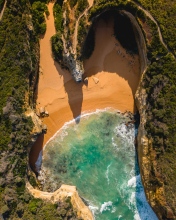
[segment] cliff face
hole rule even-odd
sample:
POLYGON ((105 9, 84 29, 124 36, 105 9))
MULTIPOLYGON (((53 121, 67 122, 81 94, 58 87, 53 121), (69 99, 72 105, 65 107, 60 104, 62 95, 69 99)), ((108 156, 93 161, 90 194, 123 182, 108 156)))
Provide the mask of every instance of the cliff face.
MULTIPOLYGON (((39 45, 33 27, 29 1, 27 0, 23 1, 24 5, 19 1, 13 1, 8 1, 7 6, 1 21, 0 32, 1 37, 0 42, 0 59, 2 62, 0 69, 1 74, 0 81, 1 94, 0 105, 0 132, 1 136, 0 145, 0 213, 6 219, 21 218, 28 219, 41 218, 36 214, 46 210, 46 206, 42 201, 36 202, 25 189, 25 184, 27 157, 27 148, 31 140, 31 133, 33 125, 31 120, 24 113, 27 106, 35 107, 35 99, 34 94, 37 86, 39 66, 39 45)), ((154 39, 155 44, 149 44, 146 50, 144 37, 135 18, 128 12, 124 10, 124 14, 129 17, 134 27, 134 30, 138 45, 141 65, 141 80, 136 95, 136 103, 140 114, 141 120, 138 136, 138 156, 141 175, 147 198, 152 207, 160 219, 176 219, 176 205, 174 189, 175 189, 174 181, 175 159, 173 156, 175 152, 174 145, 175 145, 174 138, 170 144, 169 141, 175 133, 175 126, 166 129, 171 124, 175 124, 175 117, 173 109, 175 108, 175 79, 174 77, 176 69, 173 58, 169 56, 159 43, 159 38, 154 39), (146 55, 147 51, 152 66, 146 73, 147 61, 146 55), (159 108, 169 109, 163 113, 164 116, 159 115, 159 108), (146 128, 147 123, 153 124, 157 129, 150 127, 146 128), (174 97, 168 93, 173 88, 174 97), (164 137, 159 140, 153 137, 164 137), (167 94, 160 97, 160 93, 167 94), (153 111, 153 116, 149 113, 153 111), (170 116, 171 120, 165 120, 169 118, 170 116), (172 99, 172 102, 167 101, 172 99)), ((77 207, 77 200, 73 200, 73 207, 80 209, 85 208, 81 202, 81 207, 77 207)), ((58 207, 52 206, 50 215, 53 215, 58 207)), ((118 8, 118 3, 114 2, 114 8, 118 8)), ((41 125, 39 125, 37 133, 41 132, 41 125)), ((154 29, 153 36, 157 36, 157 32, 154 29)), ((125 6, 121 5, 122 9, 126 10, 125 6)), ((102 13, 97 7, 98 13, 102 13)), ((35 115, 31 111, 29 115, 35 115)), ((89 213, 89 219, 93 218, 89 213)), ((79 199, 77 193, 75 198, 79 199)), ((104 5, 108 3, 104 0, 104 5)), ((37 195, 36 198, 41 198, 37 195)), ((113 8, 113 6, 106 5, 113 8)))
MULTIPOLYGON (((149 73, 147 71, 147 64, 149 63, 147 59, 147 50, 145 40, 143 34, 139 25, 134 16, 130 12, 123 11, 124 14, 129 17, 132 23, 136 39, 138 45, 138 49, 140 58, 141 70, 141 78, 136 95, 135 93, 136 104, 140 114, 140 124, 138 134, 138 146, 137 150, 138 154, 139 165, 141 173, 141 176, 147 198, 151 206, 160 219, 175 219, 175 216, 173 210, 175 200, 172 200, 172 204, 169 204, 168 196, 169 192, 166 192, 166 188, 165 185, 168 185, 167 180, 164 181, 162 170, 162 164, 156 150, 154 146, 155 144, 151 135, 145 128, 147 123, 145 122, 150 123, 147 112, 145 111, 149 111, 149 103, 148 99, 151 94, 147 94, 146 87, 144 82, 149 73)), ((153 104, 150 108, 154 108, 155 104, 153 104)), ((160 149, 163 146, 160 144, 160 149)))
POLYGON ((76 210, 78 218, 80 218, 86 220, 94 220, 93 215, 89 209, 83 202, 78 193, 75 186, 65 185, 63 184, 59 189, 52 193, 40 191, 40 190, 35 189, 27 182, 26 186, 28 190, 35 198, 39 198, 45 200, 46 200, 52 203, 57 203, 61 202, 62 203, 65 199, 70 198, 71 198, 71 202, 74 209, 75 210, 76 210))
MULTIPOLYGON (((149 20, 144 31, 140 29, 139 20, 145 20, 145 16, 139 9, 136 5, 131 2, 119 3, 112 1, 106 2, 108 1, 95 1, 93 7, 90 12, 91 14, 92 22, 102 13, 108 10, 120 10, 124 15, 129 17, 132 24, 135 36, 137 42, 140 59, 141 69, 141 81, 139 85, 138 89, 136 93, 136 103, 141 117, 141 121, 139 129, 138 140, 138 157, 142 180, 145 190, 147 198, 150 204, 160 219, 174 219, 174 199, 172 199, 172 206, 170 203, 171 199, 167 198, 166 185, 169 184, 169 177, 166 181, 161 175, 165 175, 165 171, 161 172, 161 161, 159 160, 157 147, 162 150, 163 148, 164 139, 158 146, 154 140, 163 135, 164 137, 164 130, 166 126, 162 123, 154 123, 158 126, 162 126, 157 134, 155 132, 156 138, 151 137, 155 134, 148 129, 146 129, 146 125, 154 122, 158 116, 154 117, 153 118, 149 117, 149 112, 156 108, 155 103, 149 99, 151 95, 157 100, 161 97, 157 97, 163 86, 163 82, 166 82, 164 78, 158 82, 158 79, 153 80, 152 83, 154 90, 150 92, 148 89, 148 85, 145 84, 147 80, 151 81, 150 71, 146 71, 147 69, 147 65, 154 63, 155 67, 152 71, 156 73, 152 73, 158 75, 160 74, 156 71, 156 66, 161 67, 163 66, 163 63, 159 61, 160 58, 166 56, 167 52, 163 47, 158 36, 157 28, 149 20), (142 32, 146 32, 147 31, 145 38, 142 32), (147 60, 147 55, 149 60, 147 60), (137 15, 141 15, 141 17, 137 15)), ((166 65, 171 65, 168 60, 166 65)), ((160 67, 160 72, 165 75, 160 67)), ((85 35, 83 38, 86 36, 86 32, 82 31, 85 35)), ((168 187, 169 191, 172 191, 172 189, 168 187)), ((93 41, 91 38, 91 46, 93 41)), ((159 110, 157 109, 157 113, 159 114, 159 110)), ((166 162, 165 158, 162 162, 166 162)), ((93 50, 91 47, 91 53, 93 50)), ((166 168, 169 166, 167 164, 166 168)), ((160 102, 161 105, 161 99, 160 102)))
POLYGON ((136 100, 136 104, 138 108, 140 115, 140 125, 138 130, 137 145, 138 158, 141 175, 142 180, 147 198, 151 206, 152 207, 159 218, 160 219, 174 219, 174 215, 172 211, 168 205, 167 204, 164 187, 164 185, 161 174, 158 170, 158 167, 156 153, 152 145, 152 140, 147 137, 147 132, 144 127, 146 123, 147 118, 146 113, 146 100, 147 96, 146 91, 143 87, 142 84, 142 80, 135 95, 136 100))
POLYGON ((77 218, 76 217, 71 205, 64 201, 63 202, 63 207, 59 206, 61 211, 57 211, 58 205, 43 201, 39 199, 35 199, 26 189, 26 180, 29 179, 37 187, 35 180, 28 172, 28 154, 29 146, 34 139, 30 140, 34 133, 34 136, 42 131, 42 126, 34 112, 35 102, 35 91, 37 87, 39 67, 39 40, 33 27, 33 22, 31 12, 31 6, 29 1, 25 0, 22 2, 18 0, 11 0, 13 1, 8 1, 1 20, 0 29, 0 58, 1 62, 0 69, 0 89, 1 93, 0 104, 0 181, 0 218, 5 219, 49 219, 53 216, 53 219, 71 217, 77 218))

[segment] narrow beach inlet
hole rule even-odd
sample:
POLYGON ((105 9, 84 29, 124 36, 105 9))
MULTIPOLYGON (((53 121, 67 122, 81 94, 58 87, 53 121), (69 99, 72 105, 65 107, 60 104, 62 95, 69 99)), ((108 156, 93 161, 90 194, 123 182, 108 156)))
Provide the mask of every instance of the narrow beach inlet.
POLYGON ((77 84, 73 79, 70 73, 64 69, 61 69, 60 65, 53 60, 50 42, 50 38, 55 34, 53 11, 53 3, 49 3, 48 8, 51 15, 46 19, 47 29, 45 35, 40 41, 40 71, 37 98, 37 110, 41 107, 45 107, 49 113, 49 117, 43 118, 43 123, 46 124, 48 129, 41 141, 36 142, 33 146, 30 155, 30 164, 34 164, 38 155, 38 151, 35 150, 36 148, 41 149, 52 136, 67 122, 79 116, 83 113, 89 111, 94 111, 97 109, 102 109, 109 107, 119 110, 122 112, 129 111, 133 113, 136 111, 134 100, 134 95, 136 91, 140 77, 140 68, 139 57, 136 55, 132 56, 126 53, 125 49, 120 44, 113 35, 113 19, 109 18, 108 22, 101 20, 96 24, 95 37, 95 47, 92 55, 89 59, 84 61, 84 66, 85 72, 83 78, 88 77, 88 84, 81 83, 77 84))

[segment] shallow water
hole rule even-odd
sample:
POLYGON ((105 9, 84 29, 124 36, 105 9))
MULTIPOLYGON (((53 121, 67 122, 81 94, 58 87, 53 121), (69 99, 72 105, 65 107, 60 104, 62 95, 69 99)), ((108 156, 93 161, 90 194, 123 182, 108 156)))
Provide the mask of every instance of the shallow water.
POLYGON ((58 133, 46 146, 44 150, 41 172, 44 179, 44 190, 55 191, 63 183, 65 184, 76 185, 80 195, 88 204, 94 215, 96 220, 115 220, 119 219, 128 220, 132 219, 153 220, 158 219, 148 204, 146 200, 140 177, 134 145, 135 131, 134 125, 130 124, 128 127, 124 124, 130 119, 113 111, 102 111, 82 117, 79 124, 70 123, 65 126, 58 133))

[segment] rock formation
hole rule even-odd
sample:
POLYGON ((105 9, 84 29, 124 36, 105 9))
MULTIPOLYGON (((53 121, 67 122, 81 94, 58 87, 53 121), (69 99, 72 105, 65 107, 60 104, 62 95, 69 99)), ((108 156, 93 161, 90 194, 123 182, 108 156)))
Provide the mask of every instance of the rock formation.
POLYGON ((88 207, 84 204, 77 191, 75 186, 63 185, 57 190, 55 192, 51 193, 40 191, 35 189, 31 186, 29 182, 28 183, 27 181, 26 186, 29 191, 35 198, 39 198, 45 200, 47 200, 53 203, 55 203, 62 202, 65 198, 70 197, 71 197, 71 202, 73 206, 77 213, 77 216, 85 220, 92 220, 94 219, 92 214, 88 207))

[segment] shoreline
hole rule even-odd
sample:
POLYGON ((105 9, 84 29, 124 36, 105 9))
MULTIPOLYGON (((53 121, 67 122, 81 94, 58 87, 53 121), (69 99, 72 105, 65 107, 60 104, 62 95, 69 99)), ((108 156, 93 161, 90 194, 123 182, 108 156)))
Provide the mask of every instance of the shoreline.
POLYGON ((137 112, 132 113, 132 112, 125 110, 127 111, 123 111, 123 112, 117 109, 115 109, 111 107, 106 107, 103 109, 90 110, 88 111, 82 112, 82 114, 76 118, 69 121, 66 121, 61 128, 59 128, 53 136, 44 144, 43 149, 44 151, 45 146, 59 134, 62 130, 68 128, 66 127, 72 124, 80 124, 79 123, 80 119, 85 119, 85 118, 95 114, 98 114, 104 112, 116 113, 117 114, 125 117, 130 119, 131 115, 133 115, 133 118, 136 113, 137 112), (77 122, 78 120, 78 123, 77 122))
MULTIPOLYGON (((63 126, 57 130, 55 134, 49 138, 49 139, 43 146, 38 153, 38 157, 35 163, 36 172, 39 173, 42 162, 43 154, 43 152, 47 144, 54 139, 64 130, 67 129, 68 126, 71 125, 79 124, 80 119, 84 119, 92 115, 97 114, 104 112, 117 113, 115 114, 120 115, 129 119, 129 122, 126 123, 133 123, 131 122, 132 118, 132 114, 134 118, 135 113, 131 113, 130 111, 126 111, 122 112, 120 110, 112 108, 113 107, 107 107, 103 109, 97 109, 94 111, 88 111, 82 112, 82 114, 75 119, 73 119, 69 121, 65 122, 63 126)), ((134 123, 135 125, 135 122, 134 123)))
MULTIPOLYGON (((129 111, 123 111, 123 112, 117 109, 115 109, 111 107, 106 107, 103 109, 97 109, 94 111, 88 111, 82 112, 82 114, 76 118, 69 121, 65 122, 63 126, 56 131, 53 136, 50 137, 48 141, 44 144, 42 146, 39 151, 39 148, 36 149, 38 150, 37 152, 38 156, 36 160, 35 161, 35 166, 34 163, 32 168, 36 171, 35 172, 39 174, 40 169, 41 167, 43 156, 43 151, 44 151, 47 144, 58 136, 63 130, 67 129, 70 125, 74 125, 79 124, 80 120, 80 119, 84 119, 89 117, 89 116, 105 112, 114 113, 123 117, 127 117, 125 118, 130 120, 128 122, 127 120, 126 126, 128 126, 130 124, 134 124, 138 121, 134 121, 134 119, 136 112, 133 113, 129 111)), ((40 135, 36 142, 37 145, 42 138, 43 141, 43 135, 40 135)))
POLYGON ((45 146, 52 140, 56 137, 56 135, 60 133, 63 129, 68 128, 66 127, 72 124, 80 124, 79 123, 80 119, 83 119, 92 115, 101 113, 106 111, 111 112, 116 112, 120 114, 124 114, 122 112, 117 109, 115 109, 111 107, 107 107, 103 109, 96 109, 95 111, 93 110, 86 111, 81 113, 81 115, 76 117, 75 119, 71 119, 70 121, 66 121, 63 125, 64 126, 60 127, 52 137, 50 137, 50 139, 44 144, 43 149, 44 151, 45 146), (78 120, 78 123, 77 122, 78 120))
POLYGON ((66 122, 73 120, 83 113, 89 111, 93 112, 97 109, 104 109, 108 106, 123 112, 128 111, 134 113, 136 110, 134 98, 134 95, 137 89, 140 76, 140 67, 139 56, 135 55, 133 57, 125 52, 126 51, 114 37, 113 34, 113 20, 111 19, 106 23, 101 20, 96 24, 95 45, 94 50, 90 58, 84 61, 84 68, 85 72, 83 77, 88 79, 87 83, 76 83, 69 72, 61 68, 57 62, 53 60, 51 49, 50 40, 51 36, 55 34, 54 19, 52 11, 53 9, 53 3, 49 3, 48 7, 50 14, 49 18, 46 20, 47 28, 45 35, 40 41, 40 69, 37 98, 37 110, 43 107, 48 111, 49 117, 42 118, 42 123, 47 125, 47 133, 41 137, 39 137, 32 147, 29 158, 29 163, 34 167, 40 151, 59 129, 61 129, 66 122))

